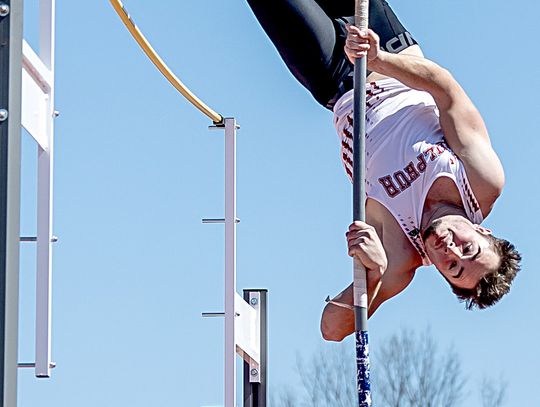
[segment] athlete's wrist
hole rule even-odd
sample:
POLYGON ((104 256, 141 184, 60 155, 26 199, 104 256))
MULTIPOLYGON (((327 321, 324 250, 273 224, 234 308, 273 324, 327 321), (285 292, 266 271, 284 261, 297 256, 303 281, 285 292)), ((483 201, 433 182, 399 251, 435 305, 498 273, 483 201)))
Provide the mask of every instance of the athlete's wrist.
POLYGON ((372 71, 382 74, 384 74, 384 66, 386 62, 389 53, 385 51, 381 50, 379 50, 377 54, 377 57, 372 60, 368 61, 368 68, 372 71))

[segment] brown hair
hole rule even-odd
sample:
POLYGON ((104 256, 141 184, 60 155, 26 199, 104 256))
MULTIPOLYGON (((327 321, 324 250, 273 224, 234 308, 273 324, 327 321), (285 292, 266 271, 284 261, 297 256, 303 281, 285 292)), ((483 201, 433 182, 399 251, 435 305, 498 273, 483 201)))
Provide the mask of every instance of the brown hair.
POLYGON ((509 292, 513 280, 520 269, 521 256, 512 243, 505 240, 490 235, 486 237, 490 240, 490 245, 500 258, 500 263, 497 269, 486 274, 479 282, 476 287, 469 289, 458 288, 451 284, 453 292, 459 299, 465 303, 468 310, 475 308, 483 309, 491 306, 498 302, 505 294, 509 292))

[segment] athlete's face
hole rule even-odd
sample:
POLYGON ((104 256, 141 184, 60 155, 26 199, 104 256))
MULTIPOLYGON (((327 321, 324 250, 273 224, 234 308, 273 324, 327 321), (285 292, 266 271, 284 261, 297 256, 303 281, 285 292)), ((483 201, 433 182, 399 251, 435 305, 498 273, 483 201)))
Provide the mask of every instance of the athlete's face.
POLYGON ((499 257, 493 250, 487 237, 492 232, 480 226, 473 224, 461 216, 449 215, 435 221, 427 228, 423 235, 425 247, 430 260, 452 285, 466 289, 473 289, 486 273, 497 268, 500 261, 499 257))

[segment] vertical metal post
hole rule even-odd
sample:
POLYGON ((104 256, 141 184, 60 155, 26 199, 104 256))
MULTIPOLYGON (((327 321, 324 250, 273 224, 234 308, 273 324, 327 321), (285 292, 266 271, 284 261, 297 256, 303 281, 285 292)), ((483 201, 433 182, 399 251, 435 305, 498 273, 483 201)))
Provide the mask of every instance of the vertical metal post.
POLYGON ((20 150, 22 47, 22 32, 23 20, 22 0, 0 0, 0 360, 0 407, 15 407, 17 400, 17 369, 18 321, 19 261, 20 211, 20 150))
POLYGON ((41 60, 50 72, 50 88, 46 102, 46 108, 45 131, 48 142, 45 149, 38 144, 38 192, 37 235, 37 263, 36 286, 36 342, 35 347, 36 359, 35 376, 40 377, 49 377, 51 362, 51 325, 52 269, 52 254, 53 176, 54 126, 53 120, 54 112, 54 81, 55 41, 55 0, 40 0, 40 33, 39 56, 41 60))
POLYGON ((250 380, 254 375, 248 362, 244 361, 243 387, 244 397, 244 407, 267 407, 267 349, 268 345, 267 330, 267 289, 244 289, 244 299, 249 303, 251 293, 259 293, 260 325, 260 358, 259 371, 255 373, 260 377, 260 383, 250 380))
POLYGON ((236 284, 236 131, 237 127, 235 118, 224 118, 225 138, 225 356, 225 369, 224 373, 225 395, 225 407, 237 407, 236 402, 236 353, 235 330, 235 306, 236 284))
MULTIPOLYGON (((365 221, 365 203, 366 199, 365 184, 365 126, 366 104, 366 85, 367 57, 355 59, 354 74, 354 106, 353 129, 353 220, 365 221)), ((355 257, 353 268, 353 297, 354 305, 357 369, 357 380, 359 407, 371 407, 371 402, 369 354, 367 320, 368 322, 368 297, 366 271, 362 263, 355 257)), ((355 25, 363 31, 368 31, 369 0, 355 0, 355 25)))

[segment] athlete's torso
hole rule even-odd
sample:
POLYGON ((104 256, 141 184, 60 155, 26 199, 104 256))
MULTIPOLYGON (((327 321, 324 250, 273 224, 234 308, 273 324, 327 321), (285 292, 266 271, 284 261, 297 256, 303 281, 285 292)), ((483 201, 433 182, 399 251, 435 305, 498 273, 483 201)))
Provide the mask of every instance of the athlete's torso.
MULTIPOLYGON (((439 122, 439 116, 434 100, 428 93, 411 89, 393 79, 386 79, 367 85, 366 137, 366 191, 368 198, 376 202, 390 213, 412 246, 421 258, 423 264, 429 264, 420 234, 420 229, 424 204, 431 187, 442 177, 447 177, 454 182, 469 220, 479 224, 482 220, 480 208, 468 181, 463 164, 446 144, 439 122)), ((340 137, 342 158, 348 176, 352 178, 352 91, 342 96, 334 108, 336 128, 340 137)))

